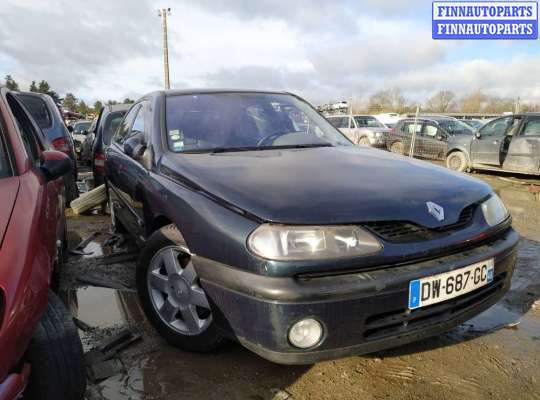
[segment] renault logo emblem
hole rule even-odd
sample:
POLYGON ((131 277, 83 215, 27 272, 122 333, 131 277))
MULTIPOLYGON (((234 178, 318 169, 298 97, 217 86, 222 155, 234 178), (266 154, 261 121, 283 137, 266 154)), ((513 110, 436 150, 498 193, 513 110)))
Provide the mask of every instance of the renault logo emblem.
POLYGON ((444 219, 444 208, 432 202, 426 202, 427 208, 429 213, 435 217, 438 221, 443 221, 444 219))

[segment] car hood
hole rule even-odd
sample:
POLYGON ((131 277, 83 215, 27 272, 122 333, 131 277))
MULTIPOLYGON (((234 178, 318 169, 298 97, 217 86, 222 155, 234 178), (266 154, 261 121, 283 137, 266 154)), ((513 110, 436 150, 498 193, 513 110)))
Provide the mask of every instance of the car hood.
POLYGON ((0 204, 2 205, 0 208, 0 248, 3 241, 4 236, 8 226, 18 192, 19 188, 19 177, 12 177, 0 179, 0 204))
POLYGON ((411 159, 375 149, 348 146, 303 149, 275 150, 209 154, 167 154, 162 161, 162 171, 170 169, 175 177, 264 220, 278 223, 299 224, 336 224, 375 221, 410 221, 428 227, 436 227, 457 222, 460 213, 463 208, 488 196, 492 191, 487 184, 426 162, 411 159), (426 204, 429 200, 444 208, 445 220, 440 222, 429 213, 426 204))

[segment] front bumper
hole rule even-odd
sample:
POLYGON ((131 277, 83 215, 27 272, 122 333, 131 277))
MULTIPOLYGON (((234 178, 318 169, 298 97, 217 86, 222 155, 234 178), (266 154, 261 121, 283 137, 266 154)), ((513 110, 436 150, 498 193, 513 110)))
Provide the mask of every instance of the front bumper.
POLYGON ((194 263, 204 288, 214 304, 216 322, 243 345, 264 358, 274 362, 286 364, 308 364, 323 360, 368 353, 405 344, 442 333, 471 318, 494 304, 508 291, 516 261, 519 236, 512 228, 494 238, 469 250, 427 261, 366 272, 306 279, 266 277, 245 272, 195 256, 194 263), (495 271, 493 283, 459 297, 427 307, 411 311, 407 309, 409 281, 416 279, 456 269, 485 260, 495 258, 495 271), (287 334, 291 325, 306 317, 313 317, 322 323, 325 333, 319 345, 311 349, 301 350, 289 345, 287 334))

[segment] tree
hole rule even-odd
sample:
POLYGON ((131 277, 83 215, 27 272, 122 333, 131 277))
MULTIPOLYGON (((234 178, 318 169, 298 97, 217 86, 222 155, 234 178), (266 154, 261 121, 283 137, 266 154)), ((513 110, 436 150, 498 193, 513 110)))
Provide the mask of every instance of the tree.
POLYGON ((480 89, 464 97, 461 102, 461 108, 462 112, 477 113, 481 111, 483 103, 485 99, 485 96, 480 89))
POLYGON ((453 102, 456 96, 452 91, 446 90, 441 90, 428 99, 426 105, 428 110, 433 112, 444 113, 449 111, 453 106, 453 102))
POLYGON ((123 101, 123 104, 133 104, 134 102, 135 101, 131 99, 127 97, 127 99, 126 97, 123 101))
POLYGON ((502 98, 493 96, 491 97, 487 97, 485 101, 485 106, 483 107, 483 111, 488 113, 492 113, 501 114, 504 112, 510 112, 514 111, 515 105, 514 100, 507 98, 502 98))
POLYGON ((400 113, 404 112, 407 108, 406 100, 399 88, 394 88, 387 90, 381 90, 377 92, 369 98, 369 103, 368 107, 371 112, 396 112, 400 113))
POLYGON ((16 91, 19 91, 19 86, 17 82, 13 79, 11 75, 6 75, 5 80, 5 85, 8 89, 16 91))
POLYGON ((38 92, 38 88, 36 84, 36 82, 37 81, 33 80, 30 85, 29 87, 29 91, 32 92, 38 92))
MULTIPOLYGON (((86 103, 82 100, 80 100, 80 101, 77 105, 76 109, 78 113, 85 115, 88 114, 89 110, 89 108, 86 103)), ((67 98, 67 95, 66 96, 67 98)))
POLYGON ((103 107, 103 103, 99 100, 94 103, 93 108, 94 113, 97 114, 100 112, 103 107))
POLYGON ((115 105, 119 103, 115 100, 108 100, 106 104, 109 105, 115 105))
POLYGON ((66 94, 62 102, 63 107, 68 110, 73 112, 76 111, 77 105, 77 98, 71 93, 66 93, 66 94))
POLYGON ((39 82, 38 87, 38 92, 41 93, 48 94, 49 90, 50 92, 50 87, 47 81, 43 80, 39 82))

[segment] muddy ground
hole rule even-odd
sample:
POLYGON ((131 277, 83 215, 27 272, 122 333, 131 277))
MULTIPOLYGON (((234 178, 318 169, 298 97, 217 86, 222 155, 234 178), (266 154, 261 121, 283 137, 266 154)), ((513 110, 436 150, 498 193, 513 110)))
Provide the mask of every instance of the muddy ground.
POLYGON ((95 232, 101 232, 83 250, 84 255, 71 256, 69 270, 63 282, 64 297, 86 331, 81 330, 85 349, 89 350, 124 327, 141 335, 141 340, 132 344, 119 353, 110 378, 91 384, 88 393, 88 399, 277 399, 418 399, 540 399, 540 193, 535 193, 540 181, 507 175, 473 174, 489 183, 500 195, 513 215, 515 227, 523 237, 519 250, 518 263, 511 290, 501 302, 479 316, 444 335, 381 353, 320 363, 310 366, 282 366, 269 363, 233 342, 214 354, 204 355, 188 353, 168 346, 148 325, 139 307, 134 287, 134 250, 109 234, 108 217, 100 214, 69 218, 70 247, 74 246, 95 232), (117 262, 101 265, 104 256, 113 252, 123 252, 117 262), (88 280, 94 285, 112 286, 117 289, 88 286, 88 280))

